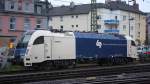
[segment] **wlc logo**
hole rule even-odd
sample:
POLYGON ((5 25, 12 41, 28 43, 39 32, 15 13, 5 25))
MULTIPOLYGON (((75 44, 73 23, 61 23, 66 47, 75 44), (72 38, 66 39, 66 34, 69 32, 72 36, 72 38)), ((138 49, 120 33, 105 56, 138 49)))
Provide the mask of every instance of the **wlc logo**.
POLYGON ((102 42, 101 42, 98 40, 97 39, 96 46, 99 46, 97 47, 102 48, 102 42))

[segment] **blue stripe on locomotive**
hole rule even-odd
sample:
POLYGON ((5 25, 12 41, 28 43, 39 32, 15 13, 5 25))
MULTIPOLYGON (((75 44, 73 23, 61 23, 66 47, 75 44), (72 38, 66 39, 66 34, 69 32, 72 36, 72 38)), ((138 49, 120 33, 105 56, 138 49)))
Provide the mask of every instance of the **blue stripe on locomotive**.
POLYGON ((75 33, 76 43, 76 53, 77 59, 86 58, 95 58, 95 59, 100 58, 104 58, 121 57, 127 57, 127 42, 126 38, 122 37, 124 36, 119 35, 115 35, 103 34, 87 33, 83 33, 75 32, 74 35, 75 33), (97 46, 96 44, 97 42, 97 46))
POLYGON ((21 56, 24 56, 26 51, 26 48, 17 48, 16 47, 15 52, 14 56, 15 54, 15 58, 21 58, 21 56))

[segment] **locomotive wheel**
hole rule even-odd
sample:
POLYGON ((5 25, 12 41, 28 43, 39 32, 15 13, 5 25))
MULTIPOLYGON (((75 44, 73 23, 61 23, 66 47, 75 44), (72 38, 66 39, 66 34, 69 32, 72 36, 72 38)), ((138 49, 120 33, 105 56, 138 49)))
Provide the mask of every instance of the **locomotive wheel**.
POLYGON ((75 68, 76 66, 76 61, 74 60, 75 61, 71 61, 70 66, 69 64, 68 68, 75 68))
POLYGON ((34 69, 30 66, 27 66, 23 68, 28 71, 30 71, 34 69))

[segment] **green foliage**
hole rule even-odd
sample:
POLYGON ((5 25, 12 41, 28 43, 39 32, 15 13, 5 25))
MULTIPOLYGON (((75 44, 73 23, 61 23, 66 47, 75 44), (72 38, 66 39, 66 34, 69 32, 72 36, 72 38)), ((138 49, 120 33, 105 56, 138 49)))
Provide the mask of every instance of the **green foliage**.
POLYGON ((18 65, 7 65, 5 68, 0 70, 0 72, 9 72, 14 71, 18 71, 23 69, 23 67, 18 65))

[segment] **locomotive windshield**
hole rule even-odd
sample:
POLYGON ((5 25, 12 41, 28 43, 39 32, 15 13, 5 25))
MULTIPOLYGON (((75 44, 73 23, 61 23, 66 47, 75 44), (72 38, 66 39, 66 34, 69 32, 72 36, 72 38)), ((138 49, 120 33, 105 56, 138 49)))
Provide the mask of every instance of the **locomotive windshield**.
POLYGON ((31 32, 29 33, 24 34, 24 35, 18 43, 15 50, 15 58, 22 58, 25 54, 28 44, 29 41, 31 37, 32 33, 31 32))
POLYGON ((18 58, 22 58, 25 54, 28 43, 30 39, 31 35, 26 35, 22 37, 22 38, 17 45, 15 51, 15 58, 17 59, 18 58))
POLYGON ((35 31, 30 31, 25 34, 24 35, 19 42, 16 48, 26 48, 31 37, 31 36, 34 32, 35 31))
POLYGON ((23 36, 19 43, 18 42, 17 48, 26 48, 30 39, 31 35, 27 35, 23 36))
POLYGON ((30 39, 31 35, 25 35, 21 40, 19 43, 20 43, 20 47, 27 47, 27 45, 30 39))

